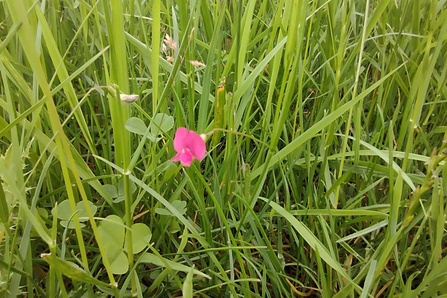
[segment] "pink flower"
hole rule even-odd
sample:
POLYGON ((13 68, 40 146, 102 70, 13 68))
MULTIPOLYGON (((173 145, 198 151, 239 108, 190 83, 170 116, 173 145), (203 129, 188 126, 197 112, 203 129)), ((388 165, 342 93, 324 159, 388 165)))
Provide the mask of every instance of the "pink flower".
POLYGON ((199 135, 196 132, 187 130, 186 128, 180 127, 176 132, 174 139, 174 148, 177 153, 177 155, 172 158, 172 161, 180 161, 182 165, 189 167, 194 159, 201 160, 205 156, 206 152, 206 147, 204 139, 199 135))

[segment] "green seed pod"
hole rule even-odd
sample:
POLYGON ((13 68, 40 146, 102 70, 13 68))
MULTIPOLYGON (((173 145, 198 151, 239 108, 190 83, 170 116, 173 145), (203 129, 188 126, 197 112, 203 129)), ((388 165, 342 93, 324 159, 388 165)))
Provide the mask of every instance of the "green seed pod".
POLYGON ((7 223, 9 218, 9 210, 8 205, 6 201, 6 197, 3 188, 1 181, 0 184, 0 221, 4 223, 7 223))
MULTIPOLYGON (((219 85, 217 92, 217 95, 215 99, 214 120, 215 128, 225 128, 224 110, 225 98, 225 88, 223 85, 219 85)), ((212 147, 216 146, 219 142, 221 137, 222 132, 218 131, 217 131, 213 134, 213 138, 212 147)))

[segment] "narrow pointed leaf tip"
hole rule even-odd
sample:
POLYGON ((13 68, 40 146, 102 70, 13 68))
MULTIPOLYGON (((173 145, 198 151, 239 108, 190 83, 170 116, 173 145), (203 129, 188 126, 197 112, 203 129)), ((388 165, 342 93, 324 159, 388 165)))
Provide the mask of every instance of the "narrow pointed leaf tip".
POLYGON ((204 139, 198 134, 196 132, 187 130, 186 128, 180 127, 176 132, 174 139, 174 148, 177 153, 172 159, 172 161, 180 161, 182 165, 189 167, 194 159, 201 160, 205 156, 206 152, 206 145, 204 139))

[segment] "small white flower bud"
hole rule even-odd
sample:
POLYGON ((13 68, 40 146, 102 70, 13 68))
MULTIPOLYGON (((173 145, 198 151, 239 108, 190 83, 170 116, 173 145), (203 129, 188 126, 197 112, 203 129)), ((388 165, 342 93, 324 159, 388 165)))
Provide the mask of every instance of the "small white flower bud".
POLYGON ((128 104, 135 102, 139 99, 139 95, 135 94, 129 94, 131 95, 124 94, 120 94, 120 98, 122 102, 126 103, 130 103, 128 104))

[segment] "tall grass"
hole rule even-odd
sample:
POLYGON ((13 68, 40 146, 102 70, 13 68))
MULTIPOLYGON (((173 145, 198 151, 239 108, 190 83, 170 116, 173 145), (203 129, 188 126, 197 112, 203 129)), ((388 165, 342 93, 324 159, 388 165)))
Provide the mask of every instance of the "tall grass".
POLYGON ((180 297, 445 297, 447 293, 446 223, 447 89, 447 6, 445 1, 342 1, 273 0, 217 1, 24 1, 4 0, 0 5, 0 296, 11 297, 180 297), (172 140, 179 126, 208 135, 206 157, 187 168, 170 161, 175 154, 172 140), (134 93, 140 100, 127 104, 121 97, 134 93))

